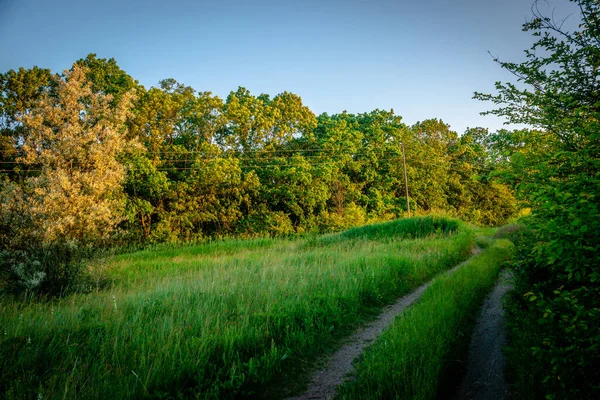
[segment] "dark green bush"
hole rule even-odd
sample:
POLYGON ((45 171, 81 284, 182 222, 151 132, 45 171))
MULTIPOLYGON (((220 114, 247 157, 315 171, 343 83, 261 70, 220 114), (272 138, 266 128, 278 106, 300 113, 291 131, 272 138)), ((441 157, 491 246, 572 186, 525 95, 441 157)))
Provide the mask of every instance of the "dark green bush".
POLYGON ((73 243, 54 243, 50 245, 32 246, 25 250, 19 249, 5 249, 0 252, 0 275, 2 282, 1 286, 5 291, 20 295, 21 294, 41 293, 51 295, 62 295, 77 289, 81 290, 83 282, 84 261, 92 256, 93 250, 89 248, 84 248, 73 243))
MULTIPOLYGON (((512 268, 515 279, 515 290, 507 305, 510 344, 508 354, 516 386, 524 398, 600 398, 600 210, 597 199, 600 199, 600 180, 595 176, 570 170, 574 167, 579 170, 582 161, 579 154, 561 153, 566 168, 545 171, 549 184, 537 186, 536 199, 539 205, 527 224, 529 229, 513 233, 518 250, 517 260, 512 268), (556 174, 570 173, 569 179, 556 180, 556 174)), ((587 167, 600 171, 597 163, 586 162, 587 167)))

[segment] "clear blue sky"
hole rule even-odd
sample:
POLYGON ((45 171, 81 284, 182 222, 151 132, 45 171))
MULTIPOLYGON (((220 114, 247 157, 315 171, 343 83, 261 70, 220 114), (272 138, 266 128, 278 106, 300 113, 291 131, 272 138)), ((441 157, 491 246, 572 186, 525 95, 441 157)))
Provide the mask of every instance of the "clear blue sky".
MULTIPOLYGON (((0 0, 0 72, 35 65, 61 71, 90 52, 104 58, 114 57, 122 68, 148 88, 160 80, 171 77, 200 91, 210 91, 222 97, 242 85, 255 94, 288 91, 298 94, 315 113, 361 112, 392 108, 409 124, 428 118, 441 118, 461 134, 467 126, 502 127, 502 121, 492 116, 483 117, 478 114, 491 106, 471 99, 474 91, 491 92, 495 81, 512 79, 510 75, 495 64, 488 51, 506 60, 523 60, 523 51, 531 42, 531 36, 520 28, 529 16, 532 0, 294 0, 245 1, 241 0, 204 1, 200 0, 0 0)), ((566 0, 550 0, 560 11, 569 9, 566 0)))

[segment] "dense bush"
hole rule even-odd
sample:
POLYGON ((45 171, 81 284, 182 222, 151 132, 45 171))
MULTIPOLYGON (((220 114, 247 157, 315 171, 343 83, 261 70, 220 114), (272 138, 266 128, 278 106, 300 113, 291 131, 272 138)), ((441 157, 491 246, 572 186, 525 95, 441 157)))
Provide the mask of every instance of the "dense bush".
POLYGON ((550 18, 537 14, 525 27, 538 39, 522 64, 501 62, 502 66, 515 74, 523 85, 497 83, 498 95, 477 95, 483 99, 493 101, 503 107, 493 112, 509 117, 509 121, 531 124, 545 131, 520 137, 502 134, 496 143, 506 143, 504 156, 511 160, 504 177, 518 185, 517 194, 531 204, 532 214, 524 221, 529 229, 518 234, 518 256, 513 268, 516 290, 507 305, 510 342, 508 353, 513 376, 516 381, 515 392, 525 398, 566 398, 579 399, 600 397, 600 115, 600 6, 596 0, 571 0, 579 6, 581 23, 578 31, 566 32, 550 18))
POLYGON ((119 223, 123 220, 125 168, 118 158, 130 145, 121 129, 129 113, 131 94, 125 93, 116 104, 112 96, 93 92, 91 83, 86 76, 86 70, 77 65, 62 78, 55 77, 53 90, 40 94, 39 100, 17 113, 16 121, 24 131, 17 145, 19 166, 33 171, 17 181, 8 179, 0 181, 0 277, 10 290, 31 292, 43 288, 46 292, 61 293, 74 284, 81 270, 82 258, 93 248, 110 242, 119 223))
POLYGON ((43 246, 33 246, 23 250, 4 250, 0 252, 0 273, 7 289, 17 294, 30 294, 38 292, 54 295, 60 295, 83 289, 82 273, 85 267, 85 260, 93 256, 94 252, 92 248, 80 248, 74 242, 66 243, 62 242, 43 246))

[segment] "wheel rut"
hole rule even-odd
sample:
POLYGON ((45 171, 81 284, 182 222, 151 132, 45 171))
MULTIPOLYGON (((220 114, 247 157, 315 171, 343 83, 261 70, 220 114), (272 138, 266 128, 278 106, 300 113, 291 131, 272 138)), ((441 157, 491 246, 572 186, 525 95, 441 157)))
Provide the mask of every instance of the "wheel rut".
POLYGON ((500 400, 510 398, 504 376, 505 359, 502 351, 506 343, 504 313, 502 307, 502 297, 511 289, 511 285, 507 282, 509 278, 508 272, 504 271, 495 287, 489 294, 481 307, 470 342, 466 374, 458 390, 456 398, 460 400, 500 400))
MULTIPOLYGON (((290 397, 286 400, 300 400, 333 399, 336 394, 336 387, 350 378, 354 370, 353 361, 361 354, 365 347, 369 346, 394 320, 403 311, 418 300, 426 289, 436 279, 435 277, 426 283, 420 286, 412 292, 398 299, 394 304, 387 306, 375 320, 360 328, 346 340, 344 345, 327 359, 325 367, 313 373, 312 377, 307 390, 298 396, 290 397)), ((467 262, 466 261, 445 272, 449 274, 459 268, 467 262)), ((476 256, 482 249, 474 248, 472 254, 476 256)))

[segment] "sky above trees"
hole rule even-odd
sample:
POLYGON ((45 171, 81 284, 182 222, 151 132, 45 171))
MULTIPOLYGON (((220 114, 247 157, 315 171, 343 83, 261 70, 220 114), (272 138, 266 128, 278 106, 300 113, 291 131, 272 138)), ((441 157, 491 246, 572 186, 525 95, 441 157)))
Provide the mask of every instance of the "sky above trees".
MULTIPOLYGON (((493 61, 488 51, 504 60, 520 61, 532 38, 519 28, 531 15, 531 0, 489 0, 357 1, 353 0, 259 1, 228 0, 224 1, 89 0, 0 0, 0 71, 36 65, 58 71, 69 68, 73 60, 94 52, 100 57, 114 57, 121 67, 148 88, 162 79, 171 77, 200 91, 208 90, 224 98, 240 85, 256 93, 276 94, 285 91, 296 92, 315 113, 364 112, 374 109, 393 109, 409 124, 429 118, 441 118, 459 133, 472 126, 500 128, 503 120, 478 114, 491 106, 471 98, 474 91, 491 92, 495 81, 511 79, 493 61)), ((563 1, 551 0, 540 6, 551 12, 556 6, 557 16, 568 16, 572 6, 563 1)))

